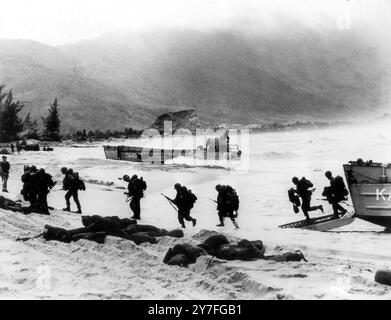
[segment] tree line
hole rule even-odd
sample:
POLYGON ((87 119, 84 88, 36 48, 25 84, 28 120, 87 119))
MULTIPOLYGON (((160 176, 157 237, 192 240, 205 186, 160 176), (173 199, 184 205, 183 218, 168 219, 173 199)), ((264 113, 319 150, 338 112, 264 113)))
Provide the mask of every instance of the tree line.
POLYGON ((43 129, 40 133, 38 123, 36 119, 32 120, 30 112, 23 119, 22 115, 22 111, 24 108, 24 104, 14 98, 12 90, 5 92, 5 85, 0 85, 0 142, 7 142, 16 141, 22 139, 43 139, 51 141, 57 141, 61 140, 60 129, 61 122, 59 112, 57 98, 54 100, 53 104, 51 104, 46 117, 42 117, 43 129))
POLYGON ((61 119, 57 97, 49 108, 46 116, 41 118, 43 130, 40 131, 38 121, 32 118, 29 112, 23 118, 22 113, 25 105, 14 97, 11 89, 7 93, 4 85, 0 85, 0 142, 9 142, 24 139, 32 139, 50 141, 60 141, 64 139, 70 139, 78 141, 97 140, 101 140, 111 138, 122 138, 137 137, 141 135, 142 131, 129 128, 122 131, 116 131, 108 130, 104 131, 96 130, 95 131, 79 130, 73 134, 61 134, 61 119))
POLYGON ((130 138, 141 137, 143 130, 138 130, 131 128, 127 128, 122 131, 114 130, 108 130, 104 131, 98 130, 91 130, 87 131, 86 129, 77 131, 73 134, 68 133, 63 135, 63 139, 68 140, 72 140, 82 142, 82 141, 99 140, 103 140, 113 138, 130 138))

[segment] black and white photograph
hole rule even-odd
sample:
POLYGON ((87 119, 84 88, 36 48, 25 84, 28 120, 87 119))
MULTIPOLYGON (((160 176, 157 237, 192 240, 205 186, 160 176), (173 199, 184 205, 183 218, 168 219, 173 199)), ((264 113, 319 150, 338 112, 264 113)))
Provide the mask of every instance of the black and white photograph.
POLYGON ((235 317, 245 312, 240 302, 266 300, 391 300, 391 35, 391 0, 0 0, 0 300, 104 300, 151 301, 142 311, 145 315, 181 318, 186 314, 235 317), (161 306, 158 302, 193 301, 193 308, 161 306))

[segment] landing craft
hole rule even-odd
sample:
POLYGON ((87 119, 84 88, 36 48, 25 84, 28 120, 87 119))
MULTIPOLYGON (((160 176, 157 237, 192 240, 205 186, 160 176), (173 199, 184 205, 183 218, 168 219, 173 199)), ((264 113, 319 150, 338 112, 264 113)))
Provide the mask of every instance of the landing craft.
POLYGON ((391 164, 375 163, 371 161, 365 162, 359 159, 358 161, 350 161, 349 164, 345 164, 344 167, 345 175, 355 211, 355 216, 358 218, 374 224, 389 228, 391 227, 391 164))
POLYGON ((303 220, 279 226, 280 228, 285 229, 293 228, 294 229, 303 229, 323 232, 328 231, 349 225, 354 221, 354 213, 349 212, 339 218, 336 218, 332 215, 323 216, 311 219, 311 223, 309 223, 305 220, 303 220))
POLYGON ((304 220, 280 226, 280 228, 299 228, 320 231, 326 231, 345 226, 353 222, 354 218, 358 218, 371 223, 391 229, 391 164, 375 163, 371 161, 365 162, 360 159, 356 161, 351 161, 343 166, 347 183, 354 208, 354 213, 349 213, 336 220, 332 215, 312 219, 312 223, 308 223, 304 220))
POLYGON ((197 149, 166 149, 145 147, 123 146, 104 146, 104 150, 106 159, 139 162, 143 162, 157 164, 163 164, 167 161, 181 156, 204 160, 240 160, 242 153, 238 145, 229 144, 229 146, 221 143, 220 139, 208 139, 205 147, 200 145, 197 149))

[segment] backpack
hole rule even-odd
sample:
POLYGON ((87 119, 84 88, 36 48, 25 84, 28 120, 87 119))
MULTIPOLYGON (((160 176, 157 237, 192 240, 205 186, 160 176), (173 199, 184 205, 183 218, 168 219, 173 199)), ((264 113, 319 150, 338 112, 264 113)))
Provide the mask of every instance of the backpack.
POLYGON ((132 196, 136 195, 142 197, 144 196, 143 191, 145 191, 147 189, 147 185, 143 178, 141 177, 142 178, 138 178, 132 182, 131 181, 129 193, 132 196))
POLYGON ((85 191, 86 189, 86 187, 84 182, 81 178, 80 180, 79 173, 77 172, 76 172, 72 173, 72 174, 75 179, 75 186, 76 186, 78 190, 85 191))
POLYGON ((141 189, 145 191, 147 189, 147 185, 145 181, 144 181, 142 177, 139 179, 139 181, 141 189))
POLYGON ((226 186, 226 195, 228 200, 234 211, 238 211, 239 209, 239 198, 235 189, 234 189, 230 186, 226 186))
POLYGON ((192 192, 192 191, 188 189, 184 186, 183 185, 180 191, 180 196, 182 205, 188 208, 188 209, 192 209, 194 206, 195 201, 196 203, 197 198, 192 192))
POLYGON ((313 183, 309 180, 307 180, 304 176, 300 181, 301 186, 307 190, 313 187, 313 183))
POLYGON ((189 208, 193 208, 195 203, 197 199, 197 198, 194 193, 190 190, 187 190, 186 197, 186 201, 189 206, 189 208))
POLYGON ((340 176, 338 176, 334 178, 334 185, 335 189, 334 191, 337 196, 342 196, 344 197, 348 195, 349 193, 346 187, 343 178, 340 176))

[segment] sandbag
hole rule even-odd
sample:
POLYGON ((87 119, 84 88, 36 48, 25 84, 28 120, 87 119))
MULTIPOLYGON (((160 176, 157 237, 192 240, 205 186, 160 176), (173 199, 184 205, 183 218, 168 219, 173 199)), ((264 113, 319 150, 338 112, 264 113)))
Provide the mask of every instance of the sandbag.
POLYGON ((92 232, 109 231, 107 230, 120 229, 121 227, 121 222, 119 218, 117 217, 103 217, 95 215, 93 216, 82 216, 82 222, 85 227, 86 227, 92 232))
POLYGON ((16 212, 22 212, 22 206, 21 204, 6 198, 2 196, 0 196, 0 208, 7 210, 10 210, 16 212))
POLYGON ((256 240, 254 241, 250 241, 252 245, 254 245, 263 255, 265 252, 265 247, 262 241, 260 240, 256 240))
POLYGON ((49 225, 45 225, 43 234, 43 238, 48 241, 49 241, 53 240, 62 242, 69 243, 72 241, 72 237, 67 230, 60 228, 54 227, 49 225))
POLYGON ((303 260, 303 261, 308 262, 301 251, 299 250, 298 250, 294 252, 289 252, 279 255, 277 255, 265 257, 265 259, 270 260, 277 262, 299 262, 303 260))
POLYGON ((40 151, 40 147, 39 144, 32 144, 30 145, 26 145, 22 148, 26 151, 40 151))
POLYGON ((206 251, 199 247, 188 244, 178 244, 168 250, 162 262, 169 265, 187 266, 196 262, 197 258, 203 255, 207 255, 206 251))
POLYGON ((173 253, 175 254, 182 253, 186 255, 190 263, 195 263, 197 258, 202 255, 206 255, 207 253, 202 248, 188 244, 178 244, 173 247, 173 253))
POLYGON ((146 231, 142 233, 146 233, 150 236, 155 237, 160 237, 167 236, 168 232, 167 230, 163 229, 158 229, 155 231, 146 231))
POLYGON ((107 234, 106 232, 97 232, 95 233, 82 233, 72 236, 72 241, 77 241, 82 239, 96 242, 99 244, 104 244, 107 234))
POLYGON ((208 254, 213 255, 214 251, 215 250, 212 250, 211 246, 205 243, 201 243, 201 244, 196 245, 201 248, 207 252, 208 254))
POLYGON ((206 244, 213 250, 215 250, 220 246, 224 244, 228 244, 229 242, 227 238, 225 236, 221 235, 213 235, 206 239, 204 242, 206 244))
POLYGON ((160 229, 154 226, 150 225, 135 225, 137 232, 151 232, 158 234, 160 229))
POLYGON ((375 275, 375 281, 381 284, 391 286, 391 271, 389 270, 378 270, 375 275))
POLYGON ((135 242, 136 245, 141 245, 139 244, 145 243, 156 244, 157 242, 156 238, 143 234, 138 233, 134 233, 136 234, 128 235, 127 239, 132 241, 135 242))
POLYGON ((125 228, 124 227, 124 231, 125 231, 130 235, 138 232, 137 231, 136 225, 130 225, 128 226, 125 228))
POLYGON ((236 244, 240 247, 244 248, 248 248, 253 247, 253 246, 250 241, 246 240, 247 239, 243 239, 241 240, 236 244))
POLYGON ((83 228, 79 228, 70 230, 68 230, 68 232, 72 237, 77 235, 82 234, 88 233, 90 232, 88 228, 84 227, 83 228))
POLYGON ((166 229, 159 229, 158 233, 157 233, 156 237, 160 237, 167 236, 168 232, 166 229))
POLYGON ((174 265, 182 267, 186 267, 190 264, 189 263, 187 256, 184 254, 177 254, 172 256, 165 262, 164 263, 168 265, 174 265))
POLYGON ((220 259, 229 260, 240 260, 240 252, 242 249, 235 245, 225 244, 223 244, 216 249, 215 256, 220 259))
POLYGON ((111 229, 106 231, 105 231, 108 235, 116 237, 125 239, 129 239, 129 235, 125 230, 121 229, 111 229))
POLYGON ((174 256, 173 249, 171 248, 169 248, 165 255, 165 257, 163 259, 163 263, 165 263, 165 264, 174 256))
POLYGON ((225 244, 219 247, 216 251, 216 257, 220 259, 228 260, 232 260, 251 261, 263 257, 260 253, 255 247, 251 245, 250 247, 241 247, 237 245, 225 244))
POLYGON ((245 239, 242 240, 237 243, 238 247, 247 249, 247 250, 244 254, 246 259, 261 259, 265 257, 263 255, 265 250, 263 246, 263 242, 259 240, 255 241, 249 241, 245 239))
POLYGON ((159 237, 168 236, 176 238, 180 238, 184 236, 184 234, 182 230, 177 230, 179 229, 168 231, 164 229, 160 229, 153 226, 147 225, 129 225, 124 229, 129 235, 137 233, 147 233, 149 236, 154 237, 159 237))
POLYGON ((124 231, 128 233, 130 235, 137 233, 145 233, 152 237, 156 237, 163 236, 167 233, 160 229, 153 226, 147 225, 143 225, 133 224, 135 225, 130 225, 125 228, 124 231))
POLYGON ((119 223, 121 228, 125 228, 130 225, 134 225, 137 224, 137 220, 126 218, 122 219, 119 219, 119 223))
POLYGON ((183 230, 177 229, 169 231, 168 231, 165 236, 167 236, 175 238, 182 238, 184 237, 184 233, 183 230))

